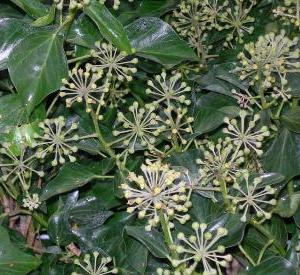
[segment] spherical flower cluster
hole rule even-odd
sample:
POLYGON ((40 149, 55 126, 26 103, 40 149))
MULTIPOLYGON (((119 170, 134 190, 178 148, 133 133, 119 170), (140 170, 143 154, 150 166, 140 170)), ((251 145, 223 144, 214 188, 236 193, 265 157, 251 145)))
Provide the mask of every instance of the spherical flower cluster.
POLYGON ((258 81, 262 83, 262 88, 270 88, 276 81, 278 77, 282 85, 287 85, 287 73, 292 72, 300 72, 299 49, 295 48, 298 42, 298 37, 291 40, 285 36, 285 32, 283 30, 278 36, 273 33, 270 33, 264 36, 259 37, 258 41, 255 43, 252 42, 244 46, 245 52, 238 55, 242 67, 238 67, 233 71, 239 74, 241 80, 248 79, 251 86, 258 82, 258 81))
POLYGON ((203 147, 204 153, 204 159, 197 159, 197 163, 200 164, 199 174, 204 184, 208 184, 212 183, 214 185, 219 186, 221 181, 230 182, 234 181, 238 178, 241 173, 241 169, 238 167, 244 162, 243 151, 236 148, 230 143, 225 141, 219 140, 217 144, 209 142, 206 147, 203 147))
POLYGON ((264 217, 267 219, 271 219, 271 213, 263 209, 261 205, 270 205, 274 206, 277 200, 268 198, 275 194, 275 189, 267 185, 259 185, 262 183, 262 179, 259 177, 253 179, 251 183, 249 183, 250 179, 248 173, 243 173, 240 183, 236 182, 233 186, 233 188, 237 193, 229 196, 231 199, 233 204, 237 206, 239 210, 244 211, 240 221, 245 222, 247 219, 247 215, 252 209, 258 217, 264 217))
POLYGON ((183 255, 182 259, 172 259, 172 264, 175 268, 184 263, 187 263, 189 266, 185 269, 184 274, 193 274, 196 268, 201 264, 204 270, 203 275, 208 275, 217 274, 217 272, 220 272, 220 267, 224 267, 228 266, 228 263, 232 260, 232 256, 229 254, 224 255, 225 249, 224 245, 217 245, 219 240, 228 234, 228 230, 222 227, 218 227, 216 233, 209 231, 207 224, 195 222, 191 225, 195 233, 187 238, 183 232, 178 233, 177 237, 180 242, 176 247, 177 254, 183 255))
POLYGON ((142 165, 141 169, 144 175, 144 176, 138 175, 130 171, 128 178, 129 184, 125 183, 120 186, 124 192, 125 197, 128 201, 128 206, 127 211, 130 213, 137 211, 139 218, 147 218, 148 224, 145 230, 150 231, 152 227, 157 226, 160 220, 160 213, 167 216, 169 220, 176 219, 181 223, 185 223, 191 217, 186 213, 191 205, 191 203, 188 199, 186 192, 185 182, 180 180, 180 173, 173 170, 167 165, 164 165, 159 162, 151 163, 147 165, 142 165))
POLYGON ((64 156, 67 156, 71 162, 75 162, 76 158, 72 154, 77 152, 78 148, 73 145, 69 145, 76 141, 80 140, 78 135, 72 135, 72 132, 77 129, 78 125, 74 123, 69 127, 67 128, 65 120, 62 116, 54 119, 47 119, 43 122, 39 123, 39 127, 42 129, 42 134, 35 134, 34 136, 35 140, 34 147, 37 147, 38 149, 36 156, 41 159, 45 158, 47 154, 54 154, 54 158, 51 163, 54 167, 59 163, 64 164, 65 160, 64 156))
POLYGON ((148 81, 148 85, 151 87, 146 90, 146 93, 155 98, 157 100, 153 103, 156 105, 160 104, 164 104, 168 108, 176 105, 176 103, 189 105, 192 101, 188 100, 184 94, 191 91, 191 88, 187 86, 187 82, 181 82, 180 80, 182 76, 178 73, 168 78, 166 72, 162 71, 161 75, 157 75, 155 78, 155 83, 151 80, 148 81))
POLYGON ((255 114, 252 121, 247 122, 248 113, 244 110, 239 111, 240 123, 235 119, 231 119, 231 120, 227 117, 225 117, 224 122, 229 125, 225 128, 223 130, 224 133, 229 135, 228 140, 231 140, 239 149, 243 149, 244 153, 248 154, 252 151, 256 153, 259 156, 261 156, 263 152, 260 148, 261 148, 263 139, 269 136, 270 132, 266 126, 262 126, 259 130, 255 130, 255 125, 256 127, 257 122, 260 118, 260 114, 255 114))
POLYGON ((122 142, 128 149, 129 153, 134 153, 135 151, 146 147, 151 150, 152 150, 156 141, 156 137, 161 133, 162 129, 159 123, 159 118, 154 112, 155 108, 151 105, 146 105, 145 108, 139 108, 138 102, 134 102, 129 108, 130 114, 125 115, 121 112, 118 113, 117 118, 118 122, 122 124, 121 129, 112 131, 114 136, 122 136, 113 143, 118 143, 122 142))
POLYGON ((30 186, 28 180, 33 172, 40 177, 44 177, 44 172, 36 170, 33 166, 34 164, 35 155, 28 155, 27 147, 21 146, 20 150, 20 154, 18 154, 11 149, 11 143, 3 143, 2 146, 3 146, 0 150, 1 159, 0 168, 2 173, 1 180, 4 182, 10 182, 10 184, 14 183, 15 181, 19 181, 23 190, 28 190, 30 186))
POLYGON ((32 194, 32 196, 29 194, 26 195, 26 198, 23 199, 23 206, 24 208, 28 208, 31 211, 38 208, 39 207, 41 203, 39 199, 39 197, 37 193, 33 193, 35 194, 32 194))
POLYGON ((122 82, 116 79, 112 79, 112 81, 108 90, 106 94, 106 97, 105 102, 107 102, 109 103, 111 107, 117 107, 119 103, 124 103, 125 101, 124 97, 129 94, 130 90, 127 86, 123 87, 122 82))
MULTIPOLYGON (((93 261, 92 263, 90 258, 91 258, 90 254, 86 254, 84 257, 83 262, 78 259, 74 259, 74 264, 80 267, 84 272, 84 274, 95 275, 116 274, 118 273, 118 269, 115 267, 108 267, 108 265, 111 265, 112 259, 113 258, 107 257, 102 257, 100 261, 98 260, 99 254, 99 252, 93 252, 93 261)), ((81 273, 73 272, 71 275, 84 275, 81 273)))
POLYGON ((86 111, 89 112, 91 111, 91 104, 104 105, 105 103, 103 99, 104 97, 104 93, 108 92, 109 88, 109 83, 105 83, 105 84, 101 86, 97 85, 97 81, 101 78, 101 74, 97 73, 92 73, 88 68, 85 72, 83 69, 78 69, 74 68, 69 74, 70 81, 63 79, 62 81, 65 86, 61 87, 59 95, 62 97, 67 97, 66 102, 66 107, 71 107, 74 102, 80 102, 84 101, 86 106, 86 111))
POLYGON ((285 1, 281 1, 283 5, 278 6, 277 8, 273 10, 275 17, 280 17, 280 19, 282 19, 285 25, 293 25, 300 29, 300 0, 283 0, 285 1))
POLYGON ((104 72, 107 77, 111 78, 115 76, 121 81, 125 80, 130 81, 134 78, 130 75, 137 72, 137 69, 131 66, 139 63, 137 58, 130 59, 125 52, 118 52, 118 49, 113 47, 113 45, 104 43, 96 42, 95 45, 95 49, 91 50, 91 54, 95 59, 95 64, 88 64, 87 67, 91 67, 93 71, 96 71, 102 73, 104 72))

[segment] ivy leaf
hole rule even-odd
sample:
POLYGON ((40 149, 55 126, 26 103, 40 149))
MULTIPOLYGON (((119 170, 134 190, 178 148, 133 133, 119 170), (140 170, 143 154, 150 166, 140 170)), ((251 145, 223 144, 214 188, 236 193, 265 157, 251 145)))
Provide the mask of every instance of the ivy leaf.
POLYGON ((156 229, 152 229, 150 232, 146 231, 144 226, 126 226, 126 230, 127 234, 133 237, 138 240, 145 245, 153 256, 160 258, 166 258, 168 255, 168 249, 161 234, 156 229))
POLYGON ((95 178, 103 176, 109 172, 114 166, 114 161, 105 159, 99 162, 72 163, 67 163, 60 168, 58 175, 49 182, 43 189, 40 195, 40 199, 43 201, 48 199, 58 194, 64 193, 83 186, 95 178))
POLYGON ((29 35, 18 44, 9 58, 8 65, 9 72, 11 79, 15 86, 18 92, 22 98, 27 109, 27 113, 30 114, 33 110, 46 96, 55 91, 61 86, 61 80, 67 76, 68 69, 67 62, 63 48, 63 39, 54 32, 39 32, 29 35))
POLYGON ((164 65, 169 68, 174 66, 185 60, 190 60, 197 61, 198 59, 193 50, 189 47, 187 43, 180 38, 170 25, 158 18, 154 17, 144 17, 135 21, 126 27, 127 34, 131 43, 132 47, 136 49, 136 53, 137 55, 154 61, 164 65))
POLYGON ((100 41, 103 39, 97 27, 91 19, 87 16, 83 14, 81 14, 73 23, 68 34, 67 41, 73 44, 75 44, 89 48, 93 48, 95 44, 96 41, 100 41))
POLYGON ((36 19, 47 15, 49 11, 48 7, 45 5, 39 0, 9 0, 12 2, 27 13, 30 17, 36 18, 36 19))
POLYGON ((153 0, 143 0, 140 5, 139 11, 139 15, 143 17, 146 16, 155 16, 159 17, 164 14, 174 9, 174 8, 178 3, 178 1, 176 0, 159 0, 161 1, 153 0))
POLYGON ((300 192, 296 192, 292 194, 290 194, 282 197, 278 200, 275 210, 274 208, 274 212, 280 215, 281 217, 288 218, 293 216, 299 208, 300 206, 300 192))
POLYGON ((280 120, 284 126, 288 129, 293 132, 300 133, 300 107, 295 107, 297 108, 292 108, 292 109, 284 113, 280 118, 280 120))
POLYGON ((296 271, 291 263, 287 260, 281 257, 273 257, 263 262, 259 265, 249 269, 250 270, 241 273, 241 275, 267 275, 265 274, 272 275, 288 275, 286 274, 293 275, 297 275, 296 271))
POLYGON ((7 231, 4 227, 0 226, 0 273, 4 275, 22 275, 26 274, 35 269, 40 265, 40 261, 35 257, 31 255, 25 253, 18 249, 10 240, 9 235, 7 231))
POLYGON ((110 42, 116 47, 120 50, 131 54, 132 49, 126 33, 122 25, 110 12, 104 5, 95 0, 92 0, 91 3, 84 8, 84 13, 90 17, 94 21, 103 37, 110 42))
MULTIPOLYGON (((26 23, 22 20, 15 18, 0 18, 0 70, 6 69, 7 61, 10 55, 14 49, 20 42, 22 39, 28 35, 33 32, 33 29, 29 27, 27 23, 26 23)), ((1 5, 0 8, 1 10, 1 5)))
POLYGON ((295 176, 300 174, 300 163, 299 142, 299 136, 291 132, 287 128, 278 129, 278 133, 276 137, 268 150, 263 157, 263 161, 264 169, 269 172, 275 172, 280 173, 285 176, 287 181, 295 176))

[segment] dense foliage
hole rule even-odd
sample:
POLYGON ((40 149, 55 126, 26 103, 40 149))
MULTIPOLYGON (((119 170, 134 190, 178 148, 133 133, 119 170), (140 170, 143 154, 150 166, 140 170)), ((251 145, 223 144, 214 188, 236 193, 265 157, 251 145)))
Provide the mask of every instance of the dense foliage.
POLYGON ((300 250, 300 44, 300 0, 53 0, 5 0, 0 3, 0 275, 47 274, 165 274, 243 274, 252 275, 299 274, 300 250))

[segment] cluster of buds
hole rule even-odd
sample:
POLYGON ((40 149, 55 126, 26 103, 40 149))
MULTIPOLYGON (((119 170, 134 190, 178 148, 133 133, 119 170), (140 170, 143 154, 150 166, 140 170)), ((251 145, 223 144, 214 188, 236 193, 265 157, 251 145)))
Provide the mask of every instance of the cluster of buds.
POLYGON ((255 43, 252 42, 244 46, 245 52, 241 52, 238 57, 242 66, 235 69, 234 72, 240 74, 240 79, 243 80, 248 79, 251 86, 258 82, 262 82, 262 87, 266 89, 272 87, 278 77, 282 85, 286 85, 288 81, 287 78, 287 73, 292 72, 300 72, 299 49, 295 48, 298 42, 298 37, 291 40, 285 36, 285 32, 283 30, 280 34, 276 35, 274 33, 270 33, 264 36, 259 37, 258 41, 255 43))
POLYGON ((300 29, 300 0, 285 0, 281 2, 283 2, 283 6, 279 6, 275 9, 273 11, 275 17, 280 17, 283 21, 285 25, 293 25, 300 29))
MULTIPOLYGON (((121 3, 121 1, 119 0, 112 0, 114 1, 109 1, 113 3, 113 9, 116 10, 118 9, 121 3)), ((100 0, 101 5, 102 4, 106 4, 104 3, 108 0, 100 0)), ((128 0, 128 2, 132 2, 135 0, 128 0)))
POLYGON ((269 197, 274 195, 275 191, 276 190, 269 185, 261 185, 262 181, 261 177, 254 178, 249 184, 249 175, 246 171, 242 176, 239 182, 234 183, 233 188, 236 192, 228 197, 232 200, 233 205, 237 206, 239 210, 243 211, 243 214, 241 218, 241 222, 246 222, 247 218, 247 214, 252 210, 255 212, 258 217, 263 217, 267 219, 271 219, 271 213, 265 210, 260 206, 265 205, 272 205, 272 206, 276 205, 276 199, 270 199, 269 197))
MULTIPOLYGON (((78 9, 82 9, 86 6, 90 4, 90 0, 70 0, 68 6, 69 9, 71 10, 78 9)), ((55 5, 58 10, 63 10, 64 6, 64 0, 54 0, 55 5)))
POLYGON ((187 145, 187 139, 183 136, 186 134, 190 134, 192 133, 192 129, 191 124, 194 120, 194 118, 192 117, 187 116, 188 111, 187 108, 175 108, 171 107, 163 110, 165 117, 162 117, 161 120, 165 127, 163 131, 165 133, 166 133, 168 139, 173 142, 174 140, 175 144, 179 140, 181 144, 185 145, 186 143, 187 145))
POLYGON ((227 137, 227 139, 232 141, 234 145, 243 150, 246 155, 253 151, 259 156, 261 156, 263 152, 260 148, 262 147, 262 142, 264 138, 269 136, 270 134, 267 126, 262 126, 259 130, 255 130, 255 125, 256 127, 257 122, 260 118, 259 114, 254 114, 253 120, 247 121, 247 117, 249 114, 244 110, 239 111, 240 123, 235 119, 230 119, 227 117, 224 118, 224 122, 228 125, 227 128, 222 129, 224 133, 229 135, 231 137, 227 137))
POLYGON ((191 91, 191 89, 186 82, 181 82, 180 80, 182 76, 179 72, 167 79, 167 75, 164 70, 160 75, 155 76, 155 83, 151 80, 148 81, 148 86, 151 86, 145 92, 157 100, 153 103, 158 106, 160 103, 164 104, 168 108, 176 105, 176 103, 188 105, 192 102, 187 99, 184 94, 191 91))
POLYGON ((121 111, 117 115, 117 119, 123 129, 116 130, 112 131, 114 136, 122 136, 113 143, 118 143, 122 142, 124 146, 128 147, 129 153, 133 153, 137 150, 145 148, 152 150, 154 149, 154 145, 156 141, 156 137, 160 134, 163 129, 160 125, 159 121, 159 117, 154 113, 155 107, 152 105, 146 105, 145 108, 139 108, 138 102, 134 102, 129 108, 130 114, 124 115, 121 111))
POLYGON ((40 122, 39 125, 43 133, 34 135, 35 140, 36 140, 33 146, 38 148, 36 155, 39 158, 44 159, 47 154, 54 154, 54 158, 51 163, 55 167, 58 163, 62 164, 66 162, 64 156, 67 156, 71 162, 75 162, 76 158, 72 154, 77 152, 78 148, 75 146, 69 145, 79 140, 79 135, 72 135, 72 132, 78 128, 77 123, 72 123, 71 127, 67 127, 64 117, 59 117, 54 119, 47 119, 43 122, 40 122))
POLYGON ((95 64, 88 64, 87 67, 91 67, 93 71, 98 71, 96 72, 104 73, 109 79, 115 76, 118 80, 122 81, 126 79, 127 81, 131 81, 133 79, 131 75, 137 72, 136 68, 132 66, 138 63, 138 58, 132 58, 131 60, 126 52, 118 52, 118 49, 113 47, 113 45, 105 43, 95 42, 95 48, 90 51, 95 60, 95 64))
POLYGON ((27 180, 32 176, 32 172, 40 177, 44 177, 44 172, 34 169, 33 164, 34 166, 35 155, 29 154, 27 148, 22 145, 19 154, 15 152, 11 148, 12 144, 4 142, 0 151, 1 159, 0 168, 2 173, 1 180, 4 182, 9 182, 11 184, 17 181, 21 183, 22 189, 26 191, 29 189, 30 185, 27 180))
POLYGON ((209 231, 207 224, 195 222, 191 224, 195 234, 191 235, 187 238, 183 232, 178 233, 177 237, 181 244, 176 245, 176 250, 178 254, 183 255, 182 259, 173 259, 172 264, 175 268, 182 264, 186 264, 189 266, 185 269, 184 274, 193 274, 196 268, 201 264, 204 270, 203 275, 208 275, 217 274, 217 272, 222 275, 220 267, 227 267, 229 262, 232 260, 232 256, 229 254, 224 255, 225 251, 225 247, 222 245, 217 245, 219 240, 227 235, 228 233, 227 229, 220 227, 217 228, 216 232, 209 231))
POLYGON ((39 197, 37 193, 32 194, 32 196, 28 193, 27 193, 25 198, 23 200, 23 206, 24 208, 28 208, 31 211, 38 208, 40 206, 41 202, 39 199, 39 197))
POLYGON ((89 68, 85 70, 81 69, 74 68, 69 74, 70 81, 63 79, 62 82, 64 85, 60 90, 62 91, 58 94, 62 97, 67 97, 66 102, 66 107, 71 107, 74 102, 80 102, 84 101, 86 106, 86 112, 90 112, 92 109, 91 105, 96 104, 102 106, 105 104, 104 98, 104 94, 108 92, 110 84, 107 82, 99 87, 96 82, 101 78, 102 74, 100 73, 92 73, 89 68))
POLYGON ((106 96, 105 102, 109 103, 111 107, 117 107, 119 103, 124 103, 125 101, 124 97, 129 94, 130 91, 128 87, 123 87, 122 82, 116 79, 112 79, 112 81, 109 88, 107 93, 106 96))
POLYGON ((244 162, 244 152, 234 147, 230 142, 226 141, 219 140, 217 144, 210 142, 206 146, 202 146, 204 153, 204 159, 197 159, 197 163, 200 164, 199 174, 204 184, 212 184, 219 187, 221 181, 230 182, 234 182, 240 175, 242 170, 238 167, 244 162))
POLYGON ((235 0, 235 4, 233 8, 227 8, 224 12, 220 14, 220 21, 225 24, 221 26, 222 29, 231 30, 231 31, 226 38, 226 42, 224 42, 224 46, 232 46, 231 42, 234 38, 238 43, 243 43, 243 38, 245 33, 251 34, 254 30, 253 26, 248 27, 248 25, 253 23, 255 20, 255 18, 249 15, 253 7, 256 3, 256 0, 250 0, 249 6, 247 1, 241 0, 235 0))
MULTIPOLYGON (((112 262, 112 258, 110 257, 102 257, 99 262, 98 256, 99 258, 99 252, 95 251, 92 255, 93 255, 93 262, 91 262, 91 258, 90 254, 86 254, 84 257, 83 262, 78 259, 74 259, 74 264, 80 267, 84 272, 84 274, 95 275, 113 274, 117 274, 118 273, 118 269, 113 265, 112 267, 108 267, 109 265, 111 266, 112 262)), ((84 275, 81 273, 73 272, 71 275, 84 275)))
MULTIPOLYGON (((170 220, 176 219, 183 224, 190 219, 190 216, 186 213, 191 206, 191 202, 186 194, 187 189, 184 182, 180 180, 180 172, 171 169, 168 165, 164 165, 160 162, 140 166, 144 176, 138 175, 130 171, 128 178, 129 184, 125 183, 120 186, 124 192, 125 197, 128 201, 128 206, 127 210, 129 213, 138 212, 138 218, 147 218, 148 225, 144 228, 148 231, 159 224, 160 218, 160 214, 165 215, 170 220)), ((172 228, 172 224, 170 221, 170 225, 172 228)))

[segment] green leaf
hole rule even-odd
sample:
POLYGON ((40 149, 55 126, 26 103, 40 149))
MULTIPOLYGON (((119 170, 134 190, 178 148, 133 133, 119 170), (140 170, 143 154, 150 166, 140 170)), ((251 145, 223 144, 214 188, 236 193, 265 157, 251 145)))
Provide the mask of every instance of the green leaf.
POLYGON ((67 163, 60 168, 58 175, 49 182, 43 189, 39 198, 43 201, 48 199, 58 194, 64 193, 83 186, 95 178, 103 176, 109 172, 114 166, 114 162, 110 159, 106 159, 99 162, 72 163, 67 163))
POLYGON ((293 108, 283 114, 280 118, 281 121, 284 126, 288 129, 293 132, 300 133, 300 107, 295 107, 297 108, 293 108))
POLYGON ((155 16, 159 17, 164 14, 174 9, 174 8, 178 3, 178 1, 176 0, 159 0, 161 1, 153 0, 143 0, 140 5, 139 14, 139 16, 143 17, 146 16, 155 16))
POLYGON ((37 19, 33 22, 30 24, 35 27, 39 27, 46 26, 53 22, 54 18, 55 20, 55 15, 56 5, 52 5, 48 13, 45 15, 37 19))
POLYGON ((274 208, 274 212, 280 215, 281 217, 288 218, 293 216, 299 208, 300 206, 300 192, 296 192, 292 194, 290 194, 282 197, 278 200, 275 210, 274 208))
POLYGON ((45 16, 48 14, 48 7, 45 5, 39 0, 9 0, 12 2, 22 9, 23 10, 30 16, 37 19, 38 18, 45 16))
POLYGON ((137 55, 154 61, 164 65, 169 68, 174 66, 185 60, 190 60, 197 61, 198 59, 193 50, 188 45, 188 44, 179 37, 170 25, 158 18, 154 17, 144 17, 135 21, 126 27, 127 34, 131 43, 132 47, 136 49, 136 53, 137 55))
POLYGON ((0 226, 0 273, 4 275, 22 275, 26 274, 35 269, 40 265, 40 261, 35 257, 31 255, 25 253, 20 250, 10 241, 8 233, 4 227, 0 226))
POLYGON ((96 41, 100 41, 103 39, 97 27, 94 23, 90 18, 83 14, 82 14, 74 21, 71 27, 67 38, 68 42, 89 48, 93 48, 95 44, 96 41))
POLYGON ((38 105, 46 96, 55 91, 61 86, 61 80, 67 76, 68 71, 67 62, 63 48, 63 38, 52 32, 38 32, 28 36, 17 45, 9 58, 8 65, 9 73, 12 81, 23 100, 29 114, 33 111, 34 107, 38 105))
POLYGON ((298 150, 299 137, 285 128, 280 128, 277 135, 272 144, 268 150, 263 157, 263 161, 264 169, 269 172, 275 172, 280 173, 285 176, 287 181, 295 176, 300 174, 300 156, 298 150))
POLYGON ((23 14, 18 10, 11 6, 12 5, 7 4, 3 3, 5 4, 0 4, 0 17, 3 18, 23 18, 23 14))
POLYGON ((259 265, 252 268, 247 271, 241 273, 241 275, 288 275, 297 275, 296 271, 291 263, 287 260, 281 257, 273 257, 263 262, 259 265))
POLYGON ((104 5, 95 0, 92 0, 91 3, 84 8, 84 13, 90 17, 94 21, 103 37, 110 42, 116 47, 120 50, 128 53, 128 54, 132 52, 132 48, 129 41, 126 33, 122 25, 110 12, 104 5))
POLYGON ((153 256, 160 258, 166 258, 168 255, 168 249, 166 245, 165 244, 162 234, 160 233, 155 229, 153 229, 149 232, 145 230, 145 226, 126 226, 126 230, 127 234, 133 237, 145 245, 153 256))
MULTIPOLYGON (((14 49, 20 42, 22 39, 28 35, 33 32, 33 29, 29 27, 27 23, 19 19, 13 18, 0 18, 0 70, 6 69, 7 68, 6 64, 10 55, 14 49)), ((1 10, 1 5, 0 8, 1 10)))

